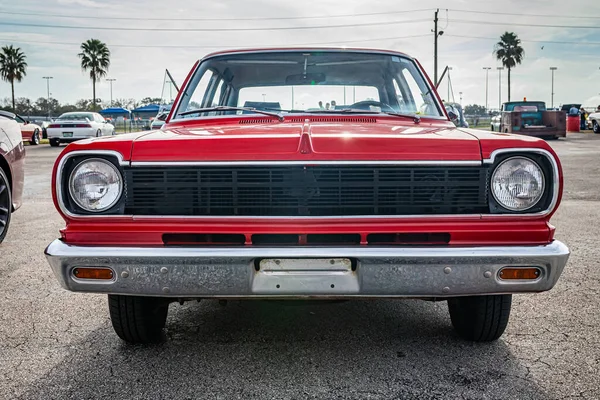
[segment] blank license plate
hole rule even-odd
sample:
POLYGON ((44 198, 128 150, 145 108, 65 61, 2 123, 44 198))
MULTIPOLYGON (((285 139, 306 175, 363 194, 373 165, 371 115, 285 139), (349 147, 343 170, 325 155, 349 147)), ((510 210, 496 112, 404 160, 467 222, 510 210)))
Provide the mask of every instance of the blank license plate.
POLYGON ((325 272, 344 271, 351 271, 352 267, 352 263, 350 259, 346 258, 307 259, 262 259, 260 262, 260 270, 264 272, 273 272, 275 273, 279 271, 284 272, 317 272, 321 271, 325 272))
POLYGON ((296 297, 311 296, 333 296, 358 293, 360 289, 358 274, 352 270, 352 262, 349 258, 302 259, 282 259, 261 259, 259 265, 259 271, 253 274, 252 285, 252 292, 258 295, 275 295, 296 297))
POLYGON ((71 137, 73 136, 73 132, 63 132, 63 137, 71 137))

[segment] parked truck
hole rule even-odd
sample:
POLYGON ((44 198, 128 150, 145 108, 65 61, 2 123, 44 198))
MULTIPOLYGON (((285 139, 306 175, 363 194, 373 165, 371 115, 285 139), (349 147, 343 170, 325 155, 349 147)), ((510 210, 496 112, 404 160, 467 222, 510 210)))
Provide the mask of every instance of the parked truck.
POLYGON ((525 101, 506 102, 502 105, 500 127, 500 132, 509 133, 514 133, 550 139, 555 139, 559 137, 566 137, 566 112, 559 110, 547 110, 544 102, 538 101, 525 101))

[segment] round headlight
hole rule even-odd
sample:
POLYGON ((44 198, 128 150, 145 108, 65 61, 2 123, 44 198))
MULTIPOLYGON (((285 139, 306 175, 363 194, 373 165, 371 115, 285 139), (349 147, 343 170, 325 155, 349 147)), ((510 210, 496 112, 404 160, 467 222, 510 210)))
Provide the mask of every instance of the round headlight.
POLYGON ((491 179, 492 193, 495 200, 503 207, 512 211, 524 211, 536 205, 543 195, 545 187, 544 173, 538 164, 530 159, 523 157, 514 157, 506 160, 499 164, 494 171, 491 179))
POLYGON ((115 204, 119 199, 121 195, 123 187, 121 175, 117 168, 111 163, 103 159, 95 158, 83 161, 76 166, 70 175, 69 184, 69 192, 72 199, 78 206, 87 211, 94 212, 99 212, 107 210, 115 204))

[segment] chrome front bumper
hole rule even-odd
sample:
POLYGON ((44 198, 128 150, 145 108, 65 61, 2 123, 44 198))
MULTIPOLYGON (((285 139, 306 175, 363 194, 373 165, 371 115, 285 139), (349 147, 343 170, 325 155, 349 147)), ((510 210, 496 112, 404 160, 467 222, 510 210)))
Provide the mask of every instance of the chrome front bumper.
POLYGON ((151 296, 184 297, 228 297, 251 298, 280 297, 300 298, 381 297, 441 297, 547 291, 555 285, 565 266, 569 255, 568 247, 558 241, 542 246, 446 247, 277 247, 273 248, 251 247, 194 247, 111 247, 73 246, 56 239, 46 250, 46 256, 55 274, 64 288, 72 291, 151 296), (506 266, 537 267, 542 271, 538 279, 531 281, 507 281, 499 278, 499 270, 506 266), (111 267, 115 277, 108 281, 79 280, 72 275, 75 267, 111 267), (335 259, 352 259, 352 266, 347 268, 326 268, 324 259, 333 264, 335 259), (293 265, 291 269, 261 268, 259 260, 270 260, 266 265, 293 265), (284 262, 291 259, 307 259, 307 268, 297 268, 302 262, 284 262))

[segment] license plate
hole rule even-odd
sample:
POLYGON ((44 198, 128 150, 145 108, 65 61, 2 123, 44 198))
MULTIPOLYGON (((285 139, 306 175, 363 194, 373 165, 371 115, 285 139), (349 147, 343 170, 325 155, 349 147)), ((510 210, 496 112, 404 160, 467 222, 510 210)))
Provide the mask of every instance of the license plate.
POLYGON ((63 137, 71 137, 73 136, 73 132, 63 132, 63 137))
POLYGON ((311 296, 332 296, 358 293, 360 289, 358 274, 352 270, 352 259, 344 258, 300 259, 275 258, 273 259, 262 259, 259 263, 259 270, 254 273, 251 284, 253 293, 260 295, 276 295, 296 297, 311 296))

